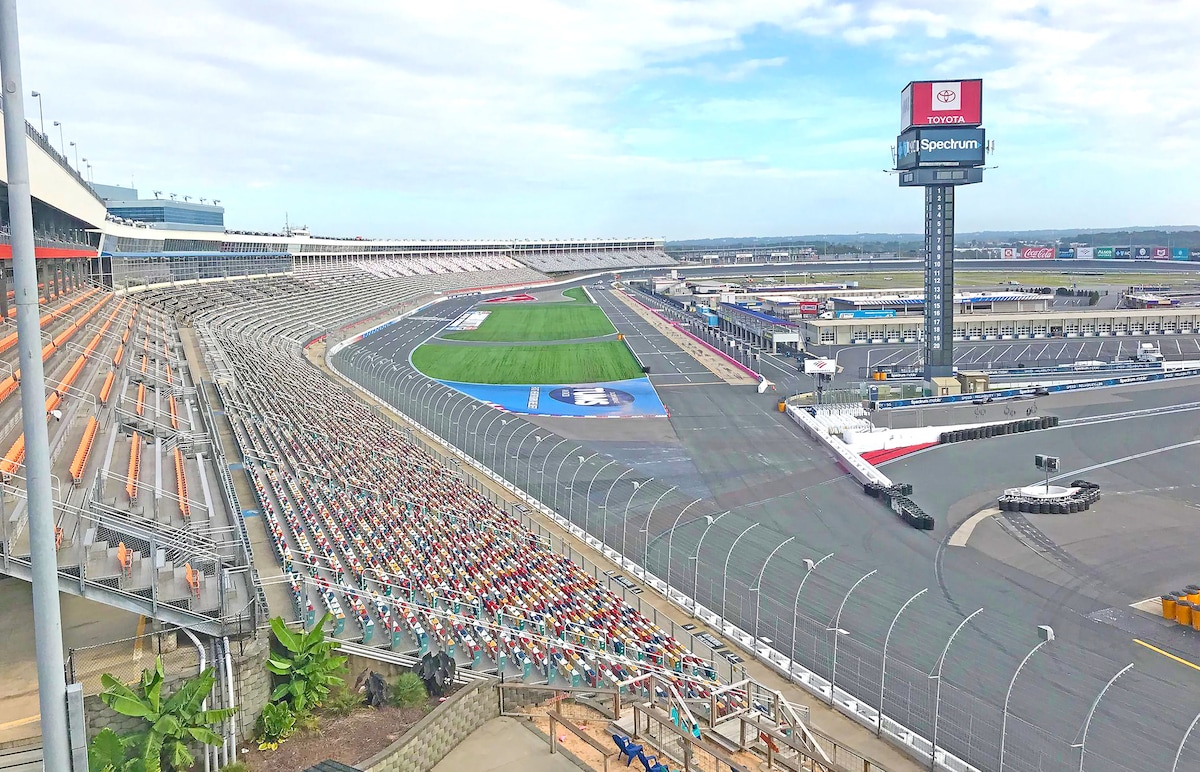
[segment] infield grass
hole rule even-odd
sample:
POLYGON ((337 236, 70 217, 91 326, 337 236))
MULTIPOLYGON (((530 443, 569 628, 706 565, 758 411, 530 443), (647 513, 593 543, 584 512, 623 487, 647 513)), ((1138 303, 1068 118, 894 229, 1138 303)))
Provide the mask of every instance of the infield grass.
POLYGON ((486 309, 491 313, 477 330, 448 333, 442 336, 449 339, 496 342, 548 341, 580 339, 613 334, 617 332, 600 307, 585 303, 566 302, 562 303, 498 305, 486 309))
POLYGON ((429 377, 451 381, 494 384, 561 384, 566 385, 624 380, 643 376, 641 370, 623 342, 611 341, 578 344, 469 346, 426 344, 415 349, 412 360, 415 367, 429 377))
POLYGON ((582 287, 574 287, 566 291, 562 294, 576 301, 586 303, 590 303, 584 290, 582 287))

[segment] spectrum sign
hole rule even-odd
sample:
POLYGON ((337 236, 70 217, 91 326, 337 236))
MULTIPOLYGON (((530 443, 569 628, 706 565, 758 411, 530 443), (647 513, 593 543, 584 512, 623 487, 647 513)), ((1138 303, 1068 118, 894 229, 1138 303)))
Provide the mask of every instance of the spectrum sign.
POLYGON ((944 166, 965 167, 982 166, 984 162, 985 146, 985 130, 981 128, 939 128, 913 128, 897 137, 897 169, 905 170, 926 166, 944 166))
POLYGON ((912 81, 902 90, 901 101, 902 107, 901 132, 916 127, 943 126, 974 127, 982 124, 982 79, 953 81, 912 81))

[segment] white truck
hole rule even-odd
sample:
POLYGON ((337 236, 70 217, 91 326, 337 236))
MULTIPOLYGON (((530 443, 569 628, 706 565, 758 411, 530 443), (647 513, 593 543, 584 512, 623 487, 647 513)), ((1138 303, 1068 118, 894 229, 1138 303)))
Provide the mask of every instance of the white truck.
POLYGON ((1136 361, 1143 362, 1163 362, 1164 358, 1157 344, 1153 343, 1141 343, 1138 348, 1136 355, 1136 361))

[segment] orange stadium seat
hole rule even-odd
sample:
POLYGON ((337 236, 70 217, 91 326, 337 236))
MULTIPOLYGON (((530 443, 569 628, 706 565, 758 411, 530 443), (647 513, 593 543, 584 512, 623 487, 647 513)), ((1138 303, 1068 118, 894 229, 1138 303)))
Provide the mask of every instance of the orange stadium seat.
POLYGON ((73 484, 78 485, 82 480, 84 471, 99 427, 99 423, 96 417, 92 415, 87 423, 83 436, 75 454, 69 469, 73 484))
POLYGON ((130 452, 127 474, 127 483, 125 489, 131 503, 135 503, 137 499, 140 468, 141 439, 139 434, 135 432, 131 437, 130 452))
MULTIPOLYGON (((115 379, 115 371, 110 371, 107 375, 99 393, 99 402, 103 405, 107 404, 115 379)), ((0 384, 0 393, 3 393, 3 384, 0 384)))
POLYGON ((188 500, 188 493, 183 453, 177 446, 173 453, 180 513, 185 520, 190 518, 190 504, 188 500))

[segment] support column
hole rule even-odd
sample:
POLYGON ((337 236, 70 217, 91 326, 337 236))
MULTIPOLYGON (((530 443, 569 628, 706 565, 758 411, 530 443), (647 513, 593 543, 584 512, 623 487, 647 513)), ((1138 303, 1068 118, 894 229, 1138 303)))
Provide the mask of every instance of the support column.
POLYGON ((925 187, 925 256, 924 275, 925 297, 924 338, 924 380, 953 376, 954 281, 953 276, 954 241, 954 187, 949 185, 931 185, 925 187))
POLYGON ((9 285, 8 278, 8 264, 6 260, 0 263, 0 318, 7 319, 9 307, 8 298, 8 289, 9 285))
POLYGON ((54 273, 58 296, 65 294, 65 285, 63 273, 62 261, 57 259, 54 263, 54 273))
POLYGON ((46 266, 42 261, 35 264, 39 284, 42 285, 42 296, 47 303, 50 301, 51 286, 47 276, 46 266))

